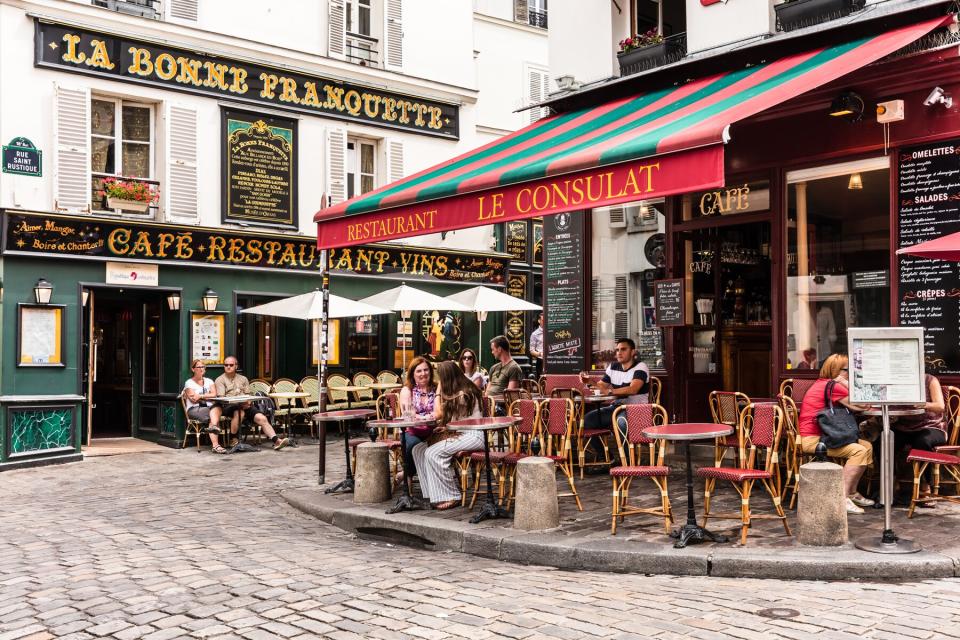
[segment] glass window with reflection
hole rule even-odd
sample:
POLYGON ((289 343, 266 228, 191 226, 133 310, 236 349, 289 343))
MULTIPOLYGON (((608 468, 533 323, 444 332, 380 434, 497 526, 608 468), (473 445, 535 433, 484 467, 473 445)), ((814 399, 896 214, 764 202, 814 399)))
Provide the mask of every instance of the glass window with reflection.
POLYGON ((665 277, 665 224, 663 200, 630 203, 622 206, 594 209, 590 218, 592 227, 592 366, 601 370, 615 360, 616 341, 620 338, 631 338, 637 343, 638 357, 652 369, 662 369, 664 354, 662 331, 656 325, 653 302, 653 281, 665 277))
POLYGON ((830 353, 847 353, 847 328, 853 327, 890 326, 890 171, 887 157, 794 171, 788 173, 786 317, 786 369, 817 369, 830 353))

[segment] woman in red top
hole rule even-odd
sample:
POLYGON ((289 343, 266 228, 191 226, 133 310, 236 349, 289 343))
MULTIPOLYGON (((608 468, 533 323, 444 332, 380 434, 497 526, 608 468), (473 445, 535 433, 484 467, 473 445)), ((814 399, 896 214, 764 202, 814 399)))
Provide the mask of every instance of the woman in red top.
MULTIPOLYGON (((839 354, 832 354, 823 362, 819 378, 804 395, 799 417, 798 430, 801 437, 801 448, 804 453, 814 453, 822 435, 817 420, 817 415, 825 406, 825 390, 828 383, 832 380, 836 381, 831 394, 831 402, 841 404, 855 411, 859 411, 865 408, 848 403, 848 356, 839 354)), ((846 508, 848 513, 864 513, 861 507, 873 505, 873 501, 862 496, 857 490, 857 486, 866 466, 871 464, 873 455, 871 442, 859 438, 858 442, 838 448, 828 449, 827 455, 834 458, 844 459, 843 480, 847 501, 846 508)))

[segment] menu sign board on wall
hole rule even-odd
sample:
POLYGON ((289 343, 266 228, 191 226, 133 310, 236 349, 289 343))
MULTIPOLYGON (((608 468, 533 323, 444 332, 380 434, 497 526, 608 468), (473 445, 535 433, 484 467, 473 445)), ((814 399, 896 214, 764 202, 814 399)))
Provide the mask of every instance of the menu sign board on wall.
MULTIPOLYGON (((509 342, 511 355, 526 355, 525 311, 507 311, 506 316, 505 336, 509 342)), ((528 274, 524 273, 511 273, 507 281, 506 294, 522 300, 526 300, 526 294, 528 274)))
POLYGON ((654 296, 656 325, 660 327, 671 326, 681 326, 685 324, 684 311, 683 279, 670 279, 666 280, 659 280, 654 282, 655 292, 654 296))
POLYGON ((527 261, 527 221, 510 221, 505 224, 505 240, 506 252, 512 255, 515 260, 523 262, 527 261))
POLYGON ((544 344, 546 373, 574 373, 584 370, 586 365, 586 345, 584 315, 584 218, 582 212, 571 212, 544 217, 544 268, 545 314, 544 344))
MULTIPOLYGON (((898 179, 898 249, 960 231, 960 139, 904 149, 899 152, 898 179)), ((941 375, 960 375, 960 264, 949 261, 902 256, 899 260, 899 325, 904 326, 921 326, 925 328, 925 363, 928 372, 941 375)))
POLYGON ((222 113, 223 135, 223 198, 222 221, 290 226, 297 227, 297 120, 224 109, 222 113))

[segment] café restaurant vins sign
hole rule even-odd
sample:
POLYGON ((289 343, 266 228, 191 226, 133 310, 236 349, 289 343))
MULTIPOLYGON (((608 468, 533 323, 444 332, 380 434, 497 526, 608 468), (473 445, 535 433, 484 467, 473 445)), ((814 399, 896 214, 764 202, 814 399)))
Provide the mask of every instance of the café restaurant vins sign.
MULTIPOLYGON (((168 225, 29 213, 8 213, 4 216, 3 253, 32 254, 74 258, 139 260, 167 264, 196 264, 320 273, 320 252, 311 238, 224 231, 208 228, 168 225)), ((332 275, 374 275, 495 285, 504 285, 510 258, 504 257, 420 250, 388 245, 367 245, 330 251, 328 262, 332 275)))
POLYGON ((38 19, 35 24, 35 65, 42 67, 50 67, 212 96, 261 104, 328 117, 453 139, 458 139, 459 112, 458 106, 288 70, 166 46, 123 36, 107 34, 78 27, 44 22, 38 19))

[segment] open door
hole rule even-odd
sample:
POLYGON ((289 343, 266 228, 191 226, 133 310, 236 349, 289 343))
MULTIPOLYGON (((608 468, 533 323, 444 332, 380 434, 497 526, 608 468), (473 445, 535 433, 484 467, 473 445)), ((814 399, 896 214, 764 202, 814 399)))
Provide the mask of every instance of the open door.
POLYGON ((83 324, 84 364, 82 383, 83 393, 86 397, 85 408, 85 420, 86 430, 83 440, 83 445, 89 445, 92 437, 94 403, 93 394, 93 385, 96 380, 96 374, 97 350, 100 342, 94 328, 94 320, 95 294, 93 289, 85 289, 88 299, 84 309, 83 324))

